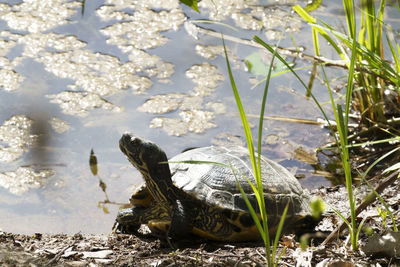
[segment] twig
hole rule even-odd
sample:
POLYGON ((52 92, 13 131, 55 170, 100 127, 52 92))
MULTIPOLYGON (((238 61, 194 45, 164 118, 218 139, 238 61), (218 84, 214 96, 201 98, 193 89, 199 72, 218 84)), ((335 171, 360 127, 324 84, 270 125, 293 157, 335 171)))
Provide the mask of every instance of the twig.
MULTIPOLYGON (((306 59, 310 61, 316 61, 324 64, 327 66, 332 66, 349 69, 344 60, 334 60, 330 59, 320 56, 315 56, 304 53, 298 49, 294 48, 285 48, 277 47, 277 51, 284 55, 294 57, 298 57, 306 59)), ((221 33, 216 32, 212 30, 206 29, 196 25, 192 22, 188 21, 185 24, 185 28, 189 33, 192 36, 197 40, 199 33, 207 35, 218 38, 221 38, 221 33)), ((252 40, 243 39, 229 35, 224 35, 224 39, 229 41, 259 48, 264 48, 263 46, 252 40)), ((373 72, 369 69, 365 67, 361 66, 356 66, 354 70, 365 73, 373 74, 379 77, 384 78, 383 76, 373 72)))
MULTIPOLYGON (((328 124, 327 123, 325 120, 313 120, 305 119, 295 118, 280 116, 273 115, 271 116, 263 116, 263 119, 266 120, 272 120, 288 122, 298 123, 316 125, 320 125, 324 126, 328 124)), ((260 117, 259 115, 253 114, 248 113, 247 116, 250 118, 255 118, 259 119, 260 117)), ((230 115, 235 116, 239 116, 239 114, 237 113, 227 113, 230 115)), ((336 122, 331 122, 331 124, 334 123, 336 122)))
POLYGON ((75 240, 72 244, 67 246, 61 250, 46 264, 43 266, 49 266, 53 264, 57 263, 66 250, 74 246, 76 242, 75 240))
POLYGON ((256 253, 262 258, 264 262, 267 262, 267 258, 266 260, 265 256, 262 255, 258 250, 259 249, 256 249, 256 253))
MULTIPOLYGON (((278 51, 286 55, 300 57, 305 58, 309 60, 322 62, 332 66, 336 66, 344 68, 348 68, 343 60, 332 60, 322 57, 305 54, 298 50, 294 48, 284 48, 278 47, 278 51)), ((194 38, 198 38, 198 33, 218 38, 221 38, 221 33, 216 32, 212 30, 206 29, 196 25, 191 22, 186 22, 191 28, 195 27, 196 33, 194 38)), ((265 48, 259 44, 252 40, 243 39, 229 35, 224 35, 224 39, 229 41, 259 48, 265 48)))
MULTIPOLYGON (((395 180, 396 182, 397 177, 400 172, 400 171, 396 171, 383 180, 383 181, 374 188, 375 192, 379 194, 383 192, 383 190, 393 183, 395 180)), ((375 201, 376 197, 376 196, 372 191, 370 194, 366 196, 362 203, 357 207, 355 212, 356 216, 360 214, 363 210, 373 202, 375 201)), ((335 230, 331 232, 328 236, 322 243, 322 245, 326 245, 328 243, 334 240, 346 227, 346 223, 342 222, 335 230)), ((350 221, 351 217, 348 217, 347 220, 350 221)))

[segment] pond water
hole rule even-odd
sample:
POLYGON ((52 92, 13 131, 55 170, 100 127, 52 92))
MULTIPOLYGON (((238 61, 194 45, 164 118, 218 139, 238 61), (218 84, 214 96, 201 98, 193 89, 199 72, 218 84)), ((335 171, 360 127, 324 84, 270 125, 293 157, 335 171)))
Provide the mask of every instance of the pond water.
MULTIPOLYGON (((246 1, 204 0, 199 4, 200 15, 175 0, 163 1, 130 1, 124 0, 86 1, 84 14, 80 1, 47 0, 35 1, 0 1, 0 230, 30 234, 35 232, 66 233, 109 233, 120 205, 127 203, 134 188, 142 182, 141 178, 119 150, 118 141, 123 133, 129 131, 158 143, 170 157, 187 148, 230 143, 245 145, 244 136, 228 77, 220 33, 224 34, 237 85, 255 133, 264 85, 253 86, 264 78, 260 73, 248 71, 244 60, 254 58, 260 62, 269 62, 270 54, 241 40, 250 40, 255 34, 272 44, 287 48, 294 47, 290 34, 297 46, 307 48, 306 54, 313 54, 310 30, 290 9, 293 4, 305 5, 305 1, 246 1), (97 158, 99 173, 95 177, 90 170, 89 158, 92 148, 97 158), (219 23, 208 23, 201 20, 213 20, 219 23)), ((279 162, 293 172, 304 177, 301 181, 303 186, 310 189, 330 184, 325 178, 314 173, 315 150, 329 139, 328 131, 318 125, 266 119, 261 153, 279 162)), ((272 78, 270 85, 266 115, 311 120, 323 117, 313 101, 306 97, 304 90, 290 72, 272 78)), ((329 7, 323 6, 313 13, 333 25, 344 23, 342 8, 330 0, 329 7)), ((341 88, 345 82, 345 70, 331 67, 328 73, 334 87, 341 88)), ((289 58, 300 70, 300 76, 308 82, 311 62, 300 58, 289 58)), ((312 90, 321 102, 328 101, 328 92, 318 75, 312 90)), ((327 45, 324 50, 325 57, 338 59, 327 45)))

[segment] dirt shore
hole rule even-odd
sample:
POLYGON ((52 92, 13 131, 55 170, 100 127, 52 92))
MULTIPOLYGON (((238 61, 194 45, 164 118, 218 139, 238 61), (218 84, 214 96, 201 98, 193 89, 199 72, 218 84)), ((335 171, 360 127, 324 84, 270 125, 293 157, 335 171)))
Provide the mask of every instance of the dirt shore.
MULTIPOLYGON (((72 235, 58 234, 44 234, 38 233, 31 236, 4 232, 0 231, 0 266, 243 266, 266 266, 265 251, 262 243, 237 243, 227 244, 208 242, 203 243, 194 241, 180 249, 173 249, 163 244, 157 239, 149 235, 139 237, 132 235, 113 233, 101 235, 79 234, 72 235)), ((383 223, 382 216, 376 213, 381 204, 375 202, 360 214, 359 221, 365 218, 364 225, 368 226, 376 240, 372 241, 366 231, 361 231, 359 240, 360 250, 351 251, 346 230, 333 242, 324 246, 320 245, 323 238, 310 237, 309 248, 302 250, 297 238, 290 236, 283 236, 278 246, 278 255, 284 250, 278 266, 327 266, 331 267, 342 266, 400 266, 400 234, 390 231, 394 226, 389 218, 383 223), (368 245, 373 251, 365 252, 368 245)), ((346 190, 342 187, 323 189, 313 193, 320 196, 331 205, 345 213, 346 207, 346 190)), ((382 195, 395 217, 395 221, 399 224, 399 183, 395 181, 382 195)), ((327 223, 323 221, 318 227, 328 233, 341 221, 333 217, 327 223)), ((360 188, 360 192, 369 192, 365 189, 360 188)))

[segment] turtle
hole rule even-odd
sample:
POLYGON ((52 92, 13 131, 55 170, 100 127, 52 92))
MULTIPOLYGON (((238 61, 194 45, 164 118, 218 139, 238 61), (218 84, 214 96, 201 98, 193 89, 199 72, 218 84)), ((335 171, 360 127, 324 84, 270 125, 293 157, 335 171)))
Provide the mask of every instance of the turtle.
MULTIPOLYGON (((210 146, 191 149, 175 156, 168 161, 166 154, 159 146, 152 142, 126 132, 121 138, 119 144, 121 150, 136 169, 142 174, 145 184, 136 191, 131 198, 132 208, 120 210, 116 218, 116 228, 125 233, 137 233, 137 229, 143 224, 147 225, 152 233, 160 238, 164 237, 168 240, 180 240, 194 236, 210 240, 225 242, 251 241, 261 239, 260 235, 237 184, 239 182, 249 200, 259 217, 260 213, 254 192, 246 179, 255 180, 248 150, 240 146, 210 146), (229 168, 220 164, 212 164, 211 162, 223 163, 233 168, 229 168), (196 161, 200 164, 191 164, 196 161)), ((275 235, 280 219, 285 207, 289 203, 284 226, 284 232, 294 232, 309 224, 311 216, 309 193, 290 172, 281 165, 261 155, 261 173, 270 235, 275 235)))

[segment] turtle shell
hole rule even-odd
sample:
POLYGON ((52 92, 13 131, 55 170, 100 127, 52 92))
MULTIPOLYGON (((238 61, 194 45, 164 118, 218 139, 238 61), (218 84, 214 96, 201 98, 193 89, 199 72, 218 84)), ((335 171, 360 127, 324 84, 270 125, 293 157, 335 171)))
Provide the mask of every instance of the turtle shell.
MULTIPOLYGON (((215 164, 170 163, 170 167, 173 181, 177 187, 205 202, 210 205, 218 206, 236 212, 245 212, 249 211, 239 190, 235 176, 230 168, 215 164)), ((289 171, 279 164, 262 156, 261 159, 261 173, 266 209, 269 219, 279 219, 286 205, 289 200, 288 218, 292 218, 292 222, 304 216, 310 215, 309 200, 309 195, 307 191, 303 189, 298 181, 289 171)), ((222 163, 232 166, 233 169, 237 171, 236 177, 250 201, 254 209, 259 213, 258 205, 253 191, 246 178, 255 184, 255 178, 253 172, 249 154, 247 149, 238 146, 224 147, 211 146, 189 150, 174 157, 169 160, 170 162, 179 161, 206 161, 222 163)))

